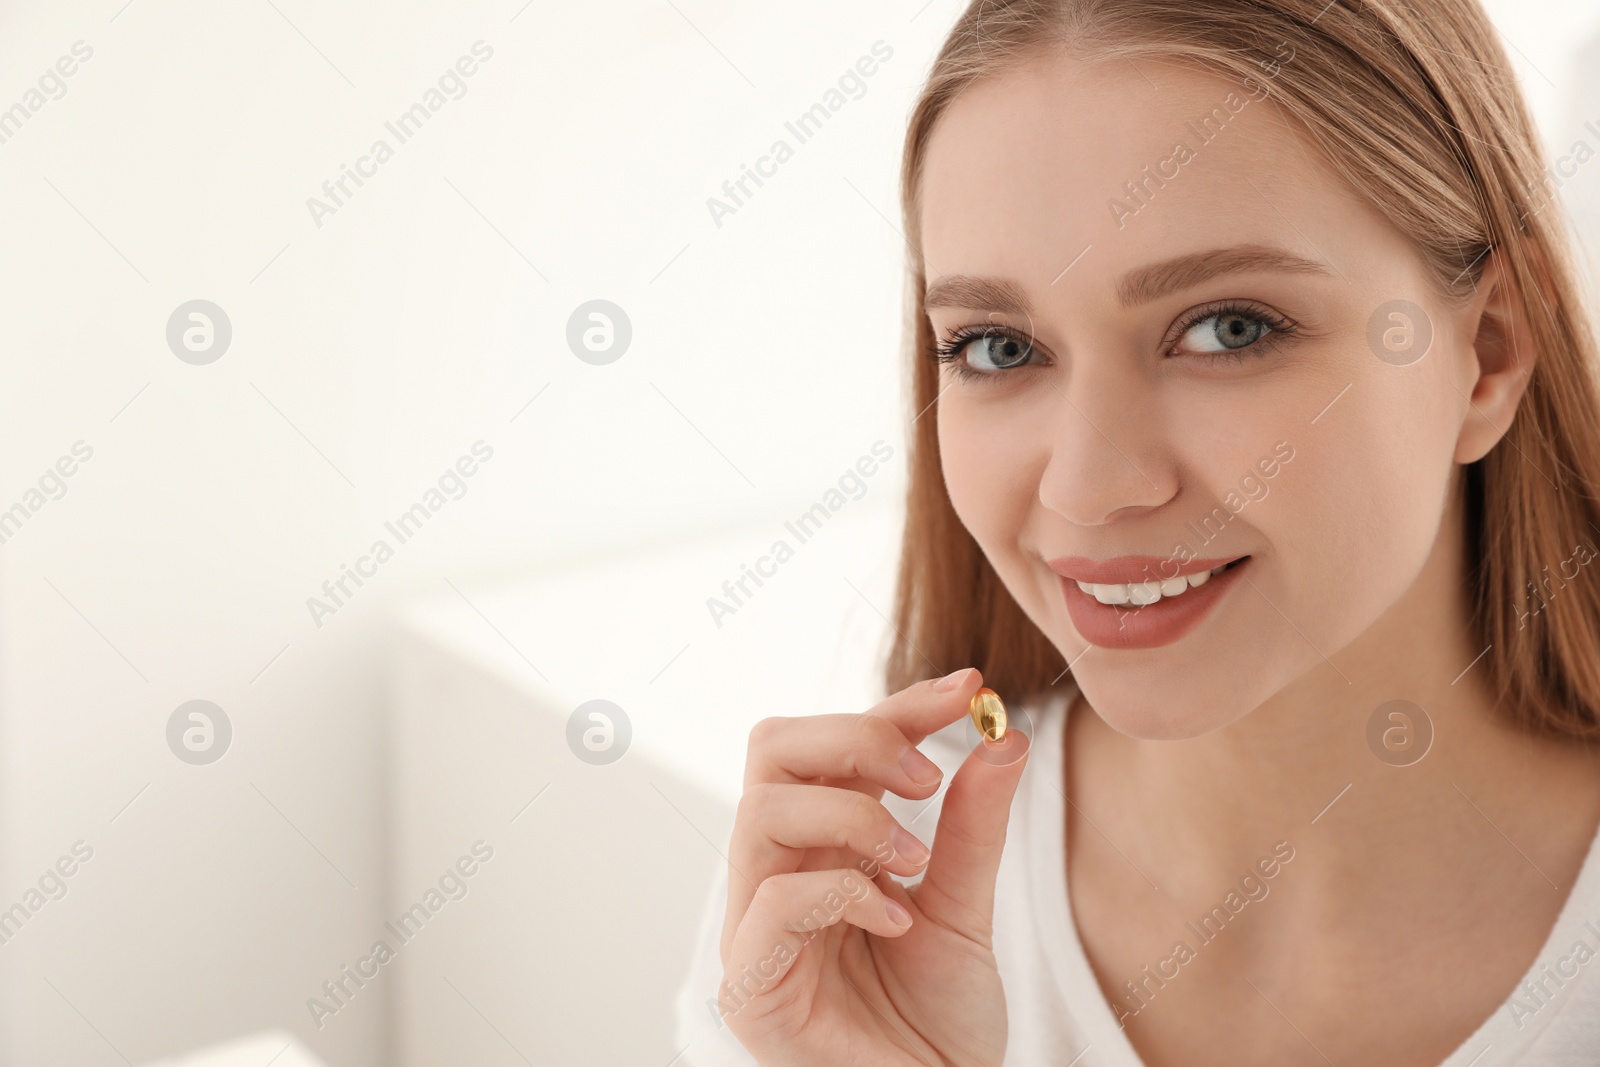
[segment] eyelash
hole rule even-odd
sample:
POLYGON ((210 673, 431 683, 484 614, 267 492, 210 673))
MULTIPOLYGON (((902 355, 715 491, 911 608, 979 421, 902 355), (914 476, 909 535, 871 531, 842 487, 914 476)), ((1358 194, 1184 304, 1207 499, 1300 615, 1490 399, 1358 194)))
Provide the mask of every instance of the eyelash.
POLYGON ((1203 354, 1199 358, 1207 358, 1229 363, 1239 363, 1251 358, 1260 358, 1298 331, 1298 324, 1281 316, 1262 305, 1247 301, 1229 300, 1201 306, 1188 314, 1176 332, 1179 339, 1197 324, 1211 318, 1235 315, 1263 323, 1269 328, 1266 336, 1244 347, 1203 354))
MULTIPOLYGON (((1260 305, 1236 300, 1204 305, 1189 312, 1174 332, 1179 339, 1195 326, 1209 319, 1231 315, 1258 321, 1268 326, 1268 333, 1259 340, 1237 349, 1228 349, 1187 357, 1236 364, 1251 358, 1260 358, 1297 332, 1298 325, 1260 305)), ((988 324, 959 327, 937 342, 932 358, 941 364, 952 364, 960 377, 970 380, 992 378, 1006 371, 975 370, 964 360, 964 351, 970 343, 988 335, 1016 341, 1034 351, 1032 341, 1022 332, 1008 326, 988 324)), ((1008 371, 1033 364, 1029 362, 1013 365, 1008 371)))

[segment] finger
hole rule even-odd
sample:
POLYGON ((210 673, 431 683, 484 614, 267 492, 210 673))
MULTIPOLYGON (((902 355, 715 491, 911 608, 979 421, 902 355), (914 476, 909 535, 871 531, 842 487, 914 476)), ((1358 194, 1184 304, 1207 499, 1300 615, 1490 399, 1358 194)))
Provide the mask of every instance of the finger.
POLYGON ((928 735, 966 714, 972 696, 982 684, 981 674, 973 667, 938 679, 925 680, 897 692, 864 713, 762 719, 751 731, 744 782, 863 778, 902 795, 922 800, 938 787, 939 769, 914 748, 928 735))
POLYGON ((865 714, 885 718, 898 727, 912 745, 918 745, 929 735, 968 714, 971 699, 983 683, 981 672, 976 667, 968 667, 940 678, 928 679, 909 686, 890 696, 871 709, 865 714))
POLYGON ((773 717, 759 721, 751 731, 746 762, 744 788, 761 783, 793 783, 826 781, 831 784, 864 783, 915 799, 924 799, 936 792, 943 775, 937 766, 919 751, 893 721, 870 713, 830 714, 800 717, 773 717))
POLYGON ((930 855, 928 847, 900 823, 878 800, 856 791, 825 786, 761 783, 746 790, 740 801, 730 842, 729 863, 742 877, 730 878, 723 932, 724 943, 728 942, 761 883, 772 876, 800 871, 810 849, 828 850, 810 863, 814 867, 836 867, 848 862, 869 878, 884 870, 911 877, 921 872, 930 855))
POLYGON ((731 867, 722 941, 727 946, 759 886, 769 877, 799 871, 810 849, 828 850, 812 860, 812 867, 836 867, 848 862, 870 878, 884 869, 909 877, 921 872, 931 853, 925 844, 899 823, 881 802, 860 792, 840 788, 800 784, 758 783, 741 795, 727 857, 731 867))
POLYGON ((729 860, 757 882, 771 875, 799 870, 806 848, 846 849, 871 859, 895 873, 910 876, 919 873, 931 854, 925 844, 899 823, 881 802, 859 792, 824 786, 763 783, 747 789, 740 799, 730 844, 729 860))
POLYGON ((843 921, 883 937, 897 937, 911 927, 911 915, 902 904, 890 901, 878 886, 856 869, 831 869, 773 876, 762 882, 744 915, 725 958, 724 986, 719 990, 723 1012, 735 1015, 760 996, 772 993, 817 933, 843 921), (896 911, 903 917, 903 922, 896 922, 896 911))
POLYGON ((1032 744, 1023 732, 1011 728, 1000 742, 980 741, 951 778, 934 833, 933 853, 921 882, 910 890, 925 917, 989 946, 992 927, 996 880, 1013 798, 1032 744))

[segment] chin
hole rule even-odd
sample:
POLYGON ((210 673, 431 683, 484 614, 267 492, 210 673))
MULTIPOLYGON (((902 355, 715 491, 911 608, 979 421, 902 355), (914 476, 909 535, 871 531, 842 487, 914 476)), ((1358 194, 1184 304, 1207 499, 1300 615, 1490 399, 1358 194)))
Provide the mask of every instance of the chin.
MULTIPOLYGON (((1303 645, 1306 639, 1266 615, 1274 609, 1245 600, 1241 603, 1226 603, 1196 629, 1170 644, 1147 648, 1085 648, 1086 641, 1065 618, 1046 618, 1053 643, 1066 662, 1076 664, 1071 671, 1087 702, 1107 725, 1129 738, 1144 740, 1182 740, 1196 738, 1233 724, 1258 709, 1323 662, 1319 654, 1303 645), (1242 655, 1239 649, 1254 649, 1254 654, 1242 655)), ((1332 632, 1318 632, 1315 639, 1329 648, 1343 647, 1342 635, 1354 628, 1355 620, 1337 617, 1338 608, 1322 612, 1332 632)))
POLYGON ((1157 668, 1101 668, 1074 674, 1089 705, 1108 726, 1128 737, 1140 740, 1183 740, 1202 736, 1237 721, 1262 702, 1264 696, 1222 683, 1212 687, 1188 678, 1182 686, 1151 686, 1150 677, 1157 668))
POLYGON ((1149 694, 1128 698, 1098 699, 1084 686, 1085 697, 1098 716, 1120 734, 1138 740, 1183 740, 1205 735, 1230 721, 1237 716, 1219 717, 1185 701, 1174 703, 1149 694))

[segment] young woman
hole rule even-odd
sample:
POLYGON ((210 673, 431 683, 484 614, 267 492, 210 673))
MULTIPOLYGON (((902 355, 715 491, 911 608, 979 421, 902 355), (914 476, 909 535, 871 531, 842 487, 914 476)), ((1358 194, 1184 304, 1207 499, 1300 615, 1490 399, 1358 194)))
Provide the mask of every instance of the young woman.
POLYGON ((1600 582, 1600 422, 1592 336, 1533 129, 1495 32, 1475 0, 983 0, 965 12, 940 53, 910 122, 902 180, 914 299, 910 494, 888 699, 863 713, 764 719, 752 733, 726 888, 679 1006, 684 1062, 701 1065, 1366 1065, 1471 1067, 1600 1064, 1600 582), (1009 701, 1012 728, 1001 742, 980 741, 966 714, 980 684, 1009 701))

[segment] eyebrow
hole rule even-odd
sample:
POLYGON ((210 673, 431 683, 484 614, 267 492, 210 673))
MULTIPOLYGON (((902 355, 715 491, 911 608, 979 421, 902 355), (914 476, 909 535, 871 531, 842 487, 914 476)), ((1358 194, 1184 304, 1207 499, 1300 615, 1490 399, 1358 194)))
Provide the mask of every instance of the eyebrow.
MULTIPOLYGON (((1117 285, 1117 296, 1122 307, 1134 307, 1192 287, 1216 276, 1254 271, 1332 276, 1326 264, 1276 248, 1259 245, 1243 245, 1188 254, 1128 272, 1117 285)), ((1021 288, 1008 280, 959 275, 942 277, 928 287, 923 304, 925 312, 938 306, 1031 315, 1031 304, 1021 288)))

